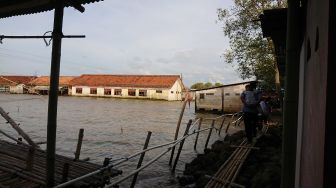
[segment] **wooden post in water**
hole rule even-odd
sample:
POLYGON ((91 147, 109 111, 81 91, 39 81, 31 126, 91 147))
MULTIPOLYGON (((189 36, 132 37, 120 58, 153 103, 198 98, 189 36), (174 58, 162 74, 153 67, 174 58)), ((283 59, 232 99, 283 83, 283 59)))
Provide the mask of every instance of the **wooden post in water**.
POLYGON ((78 138, 77 146, 76 148, 75 157, 74 161, 80 160, 79 159, 79 158, 81 150, 82 142, 84 134, 84 129, 81 128, 79 131, 78 138))
POLYGON ((211 128, 210 128, 208 136, 206 142, 204 150, 207 149, 208 143, 210 139, 212 132, 213 129, 215 124, 215 120, 212 120, 211 128))
MULTIPOLYGON (((185 138, 181 141, 181 142, 179 147, 177 155, 175 159, 175 161, 173 166, 172 171, 174 174, 179 158, 180 154, 182 150, 184 144, 185 138)), ((191 126, 192 122, 192 119, 191 121, 190 119, 186 127, 185 132, 183 136, 186 136, 188 134, 190 126, 191 126)))
POLYGON ((221 126, 220 126, 218 135, 220 136, 222 128, 225 122, 225 116, 224 116, 222 121, 221 126))
POLYGON ((62 176, 62 183, 66 182, 68 178, 69 171, 69 167, 70 167, 69 163, 64 163, 63 167, 62 176))
MULTIPOLYGON (((199 132, 197 132, 194 146, 194 150, 196 150, 197 146, 198 139, 199 135, 199 132)), ((200 130, 203 119, 202 117, 201 117, 199 122, 197 131, 199 131, 200 130)))
POLYGON ((34 163, 34 160, 35 148, 36 147, 33 146, 29 147, 29 148, 26 161, 26 169, 27 171, 31 171, 33 167, 34 163))
MULTIPOLYGON (((183 104, 180 115, 178 121, 175 134, 174 139, 175 142, 177 140, 180 127, 182 119, 186 105, 188 101, 187 97, 186 97, 183 103, 183 104)), ((171 155, 169 162, 169 166, 171 166, 174 154, 175 148, 175 146, 172 148, 171 155)))
MULTIPOLYGON (((150 131, 148 131, 147 137, 144 145, 143 150, 147 149, 149 142, 152 132, 150 131)), ((146 152, 143 152, 140 157, 137 165, 137 169, 141 167, 143 159, 144 159, 145 153, 146 152)), ((130 188, 134 188, 135 184, 137 179, 138 173, 136 173, 133 178, 132 183, 130 187, 130 188)))

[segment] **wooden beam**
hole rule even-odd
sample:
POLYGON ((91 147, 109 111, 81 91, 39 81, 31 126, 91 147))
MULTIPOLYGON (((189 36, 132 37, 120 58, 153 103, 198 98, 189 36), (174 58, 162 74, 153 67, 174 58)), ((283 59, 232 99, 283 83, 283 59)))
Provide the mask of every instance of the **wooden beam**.
POLYGON ((20 135, 32 146, 37 147, 37 146, 32 140, 19 126, 1 107, 0 106, 0 115, 6 119, 7 121, 18 133, 20 135))
POLYGON ((47 155, 46 160, 47 166, 47 170, 46 187, 54 187, 55 183, 55 154, 56 142, 57 120, 58 94, 59 84, 60 63, 61 57, 62 33, 63 22, 64 8, 64 0, 59 0, 55 2, 54 22, 53 29, 52 57, 51 61, 50 82, 50 87, 48 109, 47 132, 47 155))

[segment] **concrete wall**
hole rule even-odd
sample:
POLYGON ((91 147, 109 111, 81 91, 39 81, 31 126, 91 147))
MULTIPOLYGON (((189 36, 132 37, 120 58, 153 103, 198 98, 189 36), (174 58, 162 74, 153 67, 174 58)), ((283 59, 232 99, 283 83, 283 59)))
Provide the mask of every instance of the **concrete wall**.
POLYGON ((78 86, 72 86, 69 90, 69 95, 76 96, 82 96, 101 97, 105 97, 124 98, 130 98, 147 99, 168 100, 182 99, 181 98, 181 93, 177 94, 176 95, 176 91, 174 94, 169 93, 174 90, 174 91, 178 90, 178 84, 175 83, 172 89, 164 88, 130 88, 112 87, 98 87, 78 86), (130 89, 134 89, 135 91, 135 96, 129 96, 128 94, 128 90, 130 89), (144 96, 139 96, 139 91, 142 90, 146 90, 148 95, 144 96), (111 89, 111 95, 105 95, 104 93, 104 89, 106 88, 107 89, 111 89), (97 88, 97 94, 90 94, 90 88, 97 88), (121 95, 115 95, 115 93, 114 93, 116 89, 121 89, 121 95), (76 88, 82 88, 82 94, 76 93, 76 88), (162 93, 158 92, 156 91, 162 91, 162 93))
POLYGON ((196 110, 209 110, 222 111, 224 105, 224 112, 237 112, 241 111, 242 107, 242 103, 240 99, 240 95, 245 89, 245 85, 247 84, 238 84, 240 85, 225 86, 218 88, 196 91, 195 98, 196 106, 196 110), (201 99, 201 95, 203 95, 205 99, 201 99))

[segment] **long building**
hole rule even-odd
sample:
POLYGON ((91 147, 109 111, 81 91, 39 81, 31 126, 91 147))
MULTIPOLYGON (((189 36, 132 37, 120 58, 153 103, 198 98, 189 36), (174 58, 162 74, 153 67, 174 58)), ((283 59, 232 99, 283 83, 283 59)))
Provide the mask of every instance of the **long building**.
POLYGON ((85 74, 75 78, 70 81, 71 89, 69 89, 69 95, 76 96, 106 97, 125 98, 152 99, 164 100, 171 101, 175 101, 182 100, 182 93, 184 86, 182 81, 179 75, 99 75, 85 74))
POLYGON ((198 111, 205 111, 222 112, 220 113, 227 112, 238 112, 242 110, 242 103, 240 98, 240 94, 245 90, 245 85, 249 84, 251 82, 240 82, 242 83, 237 83, 210 88, 197 90, 194 91, 195 106, 195 110, 198 111))
POLYGON ((15 94, 19 94, 28 93, 28 89, 29 83, 30 81, 36 78, 36 76, 14 76, 0 75, 0 92, 11 93, 15 94))

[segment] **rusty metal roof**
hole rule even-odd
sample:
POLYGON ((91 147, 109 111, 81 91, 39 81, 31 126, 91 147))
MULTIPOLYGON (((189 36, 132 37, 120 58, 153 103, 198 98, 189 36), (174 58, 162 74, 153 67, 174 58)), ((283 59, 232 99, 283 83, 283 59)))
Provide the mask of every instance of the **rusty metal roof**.
MULTIPOLYGON (((32 14, 48 11, 53 10, 55 7, 55 2, 58 0, 0 0, 0 18, 4 18, 23 15, 32 14)), ((81 4, 87 4, 97 2, 103 0, 64 0, 65 4, 65 7, 69 7, 72 3, 81 4)))

